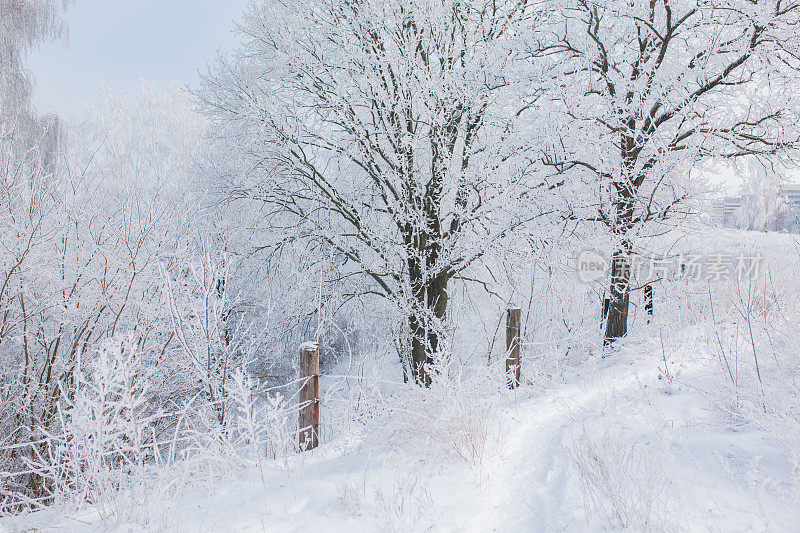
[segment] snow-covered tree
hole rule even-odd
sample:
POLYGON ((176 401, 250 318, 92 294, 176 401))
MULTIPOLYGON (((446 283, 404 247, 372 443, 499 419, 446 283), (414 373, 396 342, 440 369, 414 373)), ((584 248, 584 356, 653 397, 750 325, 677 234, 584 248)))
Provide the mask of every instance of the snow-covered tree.
POLYGON ((200 392, 206 397, 219 425, 225 427, 228 420, 230 391, 234 373, 248 366, 259 339, 258 332, 251 332, 245 317, 235 314, 238 298, 232 296, 229 282, 233 270, 230 258, 225 253, 216 258, 206 242, 197 253, 199 257, 188 264, 174 264, 172 272, 162 267, 172 323, 172 330, 177 346, 175 359, 186 363, 176 365, 184 369, 181 373, 189 385, 188 390, 193 394, 200 392))
POLYGON ((16 155, 28 159, 28 164, 52 164, 58 140, 58 120, 56 116, 38 117, 31 107, 32 80, 24 64, 27 53, 44 41, 66 40, 67 28, 61 17, 63 11, 71 1, 67 0, 0 0, 0 137, 14 136, 16 155))
MULTIPOLYGON (((186 96, 147 87, 138 95, 108 93, 86 121, 67 130, 65 150, 51 168, 34 164, 33 173, 20 171, 13 147, 0 143, 0 270, 0 430, 5 443, 23 443, 55 429, 59 403, 72 397, 83 354, 88 353, 105 340, 123 333, 130 334, 150 366, 162 369, 171 343, 169 309, 162 288, 158 262, 179 262, 188 255, 187 228, 196 212, 186 194, 192 155, 198 147, 202 121, 190 111, 186 96)), ((167 372, 154 373, 153 389, 167 401, 177 380, 167 372)), ((43 495, 42 479, 32 476, 25 489, 30 495, 43 495)), ((5 459, 12 462, 31 449, 21 448, 5 459)))
POLYGON ((762 231, 775 231, 791 229, 794 225, 792 209, 789 204, 785 195, 781 189, 779 177, 773 172, 769 172, 765 165, 756 158, 751 158, 750 160, 741 162, 746 164, 747 168, 745 185, 742 192, 742 204, 735 214, 737 226, 744 229, 762 231))
POLYGON ((757 154, 770 157, 798 144, 797 72, 800 47, 800 3, 790 0, 653 0, 648 2, 567 0, 555 4, 551 21, 529 41, 527 53, 539 63, 551 58, 556 87, 553 98, 548 100, 569 123, 553 128, 555 149, 545 153, 545 161, 559 172, 578 171, 595 176, 600 194, 596 220, 602 221, 616 239, 610 286, 611 303, 605 330, 606 343, 626 335, 630 285, 629 254, 634 253, 637 239, 687 209, 686 202, 694 193, 689 169, 703 160, 757 154))
POLYGON ((518 94, 519 85, 503 69, 513 58, 509 45, 522 25, 536 21, 532 2, 513 0, 326 0, 322 1, 252 2, 239 26, 243 46, 230 60, 222 60, 211 72, 200 95, 203 107, 218 126, 218 130, 243 159, 241 174, 222 178, 230 198, 260 202, 270 215, 273 228, 285 228, 273 246, 304 240, 316 257, 335 257, 337 281, 364 275, 371 283, 358 291, 389 298, 404 323, 400 354, 415 383, 430 383, 426 367, 442 348, 451 282, 510 234, 553 209, 548 199, 554 186, 532 174, 518 130, 519 111, 525 104, 518 94))

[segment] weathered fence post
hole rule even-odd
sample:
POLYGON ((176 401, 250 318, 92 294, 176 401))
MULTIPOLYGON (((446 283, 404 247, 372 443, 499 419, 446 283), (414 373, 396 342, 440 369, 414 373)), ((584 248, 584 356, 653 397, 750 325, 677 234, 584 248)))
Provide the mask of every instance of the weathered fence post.
POLYGON ((649 324, 653 316, 653 290, 652 285, 645 285, 644 290, 645 308, 647 315, 647 323, 649 324))
POLYGON ((601 325, 601 330, 604 330, 606 326, 606 322, 608 315, 610 304, 610 298, 603 298, 602 316, 601 325))
POLYGON ((305 342, 300 347, 300 369, 302 382, 299 398, 300 404, 299 427, 299 442, 301 450, 309 450, 317 447, 319 443, 319 350, 317 342, 305 342))
POLYGON ((512 308, 507 310, 507 346, 506 371, 508 387, 512 389, 519 386, 521 373, 520 342, 521 308, 512 308))

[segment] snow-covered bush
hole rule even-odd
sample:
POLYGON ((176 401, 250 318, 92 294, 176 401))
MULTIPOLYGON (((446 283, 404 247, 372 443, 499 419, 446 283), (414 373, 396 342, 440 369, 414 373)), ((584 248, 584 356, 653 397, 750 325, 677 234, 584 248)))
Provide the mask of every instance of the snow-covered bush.
POLYGON ((31 468, 47 481, 57 499, 75 502, 86 502, 95 505, 104 520, 118 514, 117 498, 122 491, 131 489, 134 483, 146 488, 147 480, 147 468, 157 443, 156 424, 160 415, 151 404, 150 372, 142 363, 138 347, 132 336, 108 339, 97 350, 83 356, 84 360, 76 370, 69 397, 65 396, 58 406, 58 433, 47 434, 46 453, 29 462, 31 468))
POLYGON ((241 368, 233 372, 229 385, 228 419, 226 425, 220 425, 214 415, 210 416, 205 404, 201 402, 192 409, 186 411, 193 414, 184 432, 187 443, 181 455, 187 469, 208 479, 232 479, 254 465, 260 469, 263 461, 270 459, 282 459, 296 449, 296 407, 287 403, 281 394, 259 391, 241 368))
POLYGON ((241 317, 235 315, 235 298, 229 295, 229 281, 230 264, 226 255, 216 260, 209 249, 204 249, 199 259, 180 269, 177 273, 169 272, 162 266, 162 276, 166 286, 173 332, 179 349, 173 351, 175 361, 168 361, 183 371, 179 374, 183 381, 184 396, 202 394, 220 426, 225 427, 229 408, 230 387, 234 371, 247 364, 257 345, 258 337, 249 333, 241 317))
MULTIPOLYGON (((151 399, 170 396, 168 373, 158 373, 165 349, 170 343, 169 316, 159 281, 156 257, 169 252, 173 258, 186 255, 185 225, 193 213, 185 201, 183 185, 195 147, 189 139, 200 133, 182 95, 146 86, 139 94, 106 93, 104 102, 93 109, 89 119, 66 130, 65 149, 48 167, 24 167, 12 146, 0 145, 0 169, 8 194, 0 199, 0 233, 4 242, 0 248, 0 313, 2 324, 0 338, 0 378, 7 401, 2 402, 2 440, 5 445, 21 445, 4 466, 11 472, 20 471, 21 460, 46 453, 44 449, 25 446, 59 430, 58 405, 74 398, 78 373, 84 372, 85 355, 93 353, 108 339, 128 331, 134 338, 140 363, 154 369, 151 399)), ((44 497, 50 490, 34 477, 15 489, 35 498, 44 497)))
POLYGON ((501 440, 502 432, 493 414, 497 408, 498 398, 494 395, 506 389, 505 378, 499 365, 485 366, 467 366, 456 364, 443 354, 429 370, 433 378, 429 391, 413 387, 401 387, 395 392, 379 398, 377 412, 381 414, 366 423, 366 433, 371 441, 380 448, 401 441, 405 442, 404 452, 434 462, 443 457, 457 457, 478 467, 482 465, 487 455, 498 452, 502 444, 501 440))

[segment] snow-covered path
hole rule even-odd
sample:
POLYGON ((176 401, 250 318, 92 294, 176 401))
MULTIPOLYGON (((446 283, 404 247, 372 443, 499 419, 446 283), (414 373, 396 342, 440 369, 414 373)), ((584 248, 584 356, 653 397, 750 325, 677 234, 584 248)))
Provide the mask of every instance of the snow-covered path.
POLYGON ((595 371, 577 372, 560 385, 540 394, 523 388, 505 414, 509 423, 502 454, 496 458, 486 506, 476 518, 476 531, 575 531, 616 529, 620 527, 603 512, 628 519, 627 527, 634 530, 794 531, 799 513, 786 511, 797 489, 785 448, 752 423, 731 424, 720 405, 709 376, 715 374, 709 358, 668 359, 674 383, 666 385, 660 353, 638 346, 638 356, 617 353, 608 360, 597 361, 595 371), (603 502, 604 508, 588 514, 584 506, 583 486, 576 475, 576 458, 588 472, 590 493, 622 500, 616 503, 603 502), (639 515, 633 510, 639 505, 652 506, 650 512, 639 515))

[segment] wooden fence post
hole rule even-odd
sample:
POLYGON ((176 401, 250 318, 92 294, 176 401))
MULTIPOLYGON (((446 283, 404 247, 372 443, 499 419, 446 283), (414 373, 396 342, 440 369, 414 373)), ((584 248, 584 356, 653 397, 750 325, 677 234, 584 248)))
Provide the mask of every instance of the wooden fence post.
POLYGON ((606 326, 606 322, 608 315, 610 304, 610 298, 603 298, 602 316, 601 325, 601 330, 604 330, 606 326))
POLYGON ((319 443, 319 350, 317 342, 305 342, 300 347, 300 369, 302 381, 300 394, 299 435, 299 442, 301 450, 309 450, 317 447, 319 443))
POLYGON ((645 285, 644 290, 645 308, 647 315, 647 323, 649 324, 653 316, 653 290, 652 285, 645 285))
POLYGON ((508 387, 512 389, 519 386, 521 373, 520 340, 521 308, 512 308, 507 310, 507 346, 506 371, 508 387))

